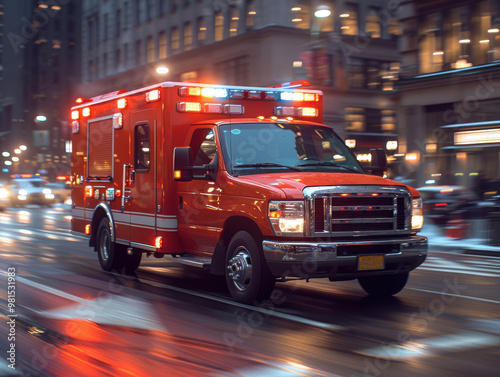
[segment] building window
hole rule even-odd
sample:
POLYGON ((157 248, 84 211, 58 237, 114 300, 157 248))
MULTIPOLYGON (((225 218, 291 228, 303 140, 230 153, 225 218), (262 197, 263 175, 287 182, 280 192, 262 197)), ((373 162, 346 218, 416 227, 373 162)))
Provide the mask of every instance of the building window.
POLYGON ((248 0, 246 1, 245 12, 245 25, 247 29, 251 29, 255 27, 255 20, 256 14, 257 14, 255 5, 253 0, 248 0))
POLYGON ((300 2, 291 8, 291 15, 292 19, 291 20, 294 26, 294 27, 302 29, 310 29, 310 20, 311 16, 310 11, 310 2, 300 2))
POLYGON ((123 46, 123 52, 124 68, 127 68, 129 65, 129 44, 127 43, 126 42, 123 46))
POLYGON ((147 39, 147 62, 149 63, 154 61, 155 59, 155 46, 154 39, 152 36, 148 36, 147 39))
MULTIPOLYGON (((420 29, 419 58, 420 73, 427 73, 436 72, 442 70, 445 53, 442 42, 442 24, 439 14, 435 13, 426 16, 422 21, 420 29)), ((447 55, 450 51, 446 51, 447 55)), ((458 39, 457 41, 457 47, 458 45, 458 39)))
POLYGON ((229 36, 236 36, 238 32, 239 18, 239 13, 238 9, 234 8, 232 8, 230 12, 230 18, 231 16, 230 22, 229 36))
POLYGON ((123 7, 124 18, 123 27, 124 30, 127 30, 130 22, 130 18, 129 16, 130 12, 129 7, 129 2, 125 1, 127 2, 124 2, 123 7))
POLYGON ((115 54, 115 66, 118 70, 121 69, 122 62, 121 55, 121 51, 120 49, 116 49, 115 54))
POLYGON ((217 64, 217 72, 219 72, 218 82, 231 85, 248 85, 248 61, 247 57, 244 56, 229 60, 217 64))
POLYGON ((396 131, 396 114, 395 110, 392 110, 388 109, 386 110, 382 110, 381 112, 382 116, 381 121, 381 128, 383 132, 387 132, 391 133, 396 131))
POLYGON ((367 63, 368 65, 366 70, 367 88, 370 89, 379 89, 381 85, 380 78, 379 63, 374 61, 368 61, 367 63))
POLYGON ((176 54, 180 52, 180 41, 179 30, 177 27, 173 27, 171 30, 171 44, 172 54, 176 54))
POLYGON ((365 109, 361 108, 347 107, 345 110, 345 116, 346 130, 360 132, 365 131, 366 117, 365 113, 365 109))
POLYGON ((159 59, 163 59, 167 58, 167 35, 165 31, 161 31, 163 32, 160 32, 158 38, 159 48, 159 59))
POLYGON ((341 20, 341 30, 342 34, 349 35, 358 35, 358 4, 347 4, 345 11, 340 14, 339 16, 341 20))
POLYGON ((141 0, 136 0, 134 6, 134 11, 135 17, 134 22, 135 26, 137 26, 141 23, 142 19, 141 12, 141 0))
POLYGON ((387 25, 387 30, 390 35, 395 37, 400 36, 403 34, 402 26, 399 20, 394 17, 389 21, 388 27, 387 25))
POLYGON ((115 37, 119 37, 121 29, 121 11, 120 9, 116 11, 115 20, 115 37))
POLYGON ((176 12, 178 8, 178 0, 171 0, 171 12, 176 12))
POLYGON ((196 82, 196 81, 198 78, 198 72, 196 71, 191 71, 183 73, 180 76, 180 81, 183 82, 196 82))
POLYGON ((215 25, 214 34, 214 40, 216 41, 220 41, 223 39, 224 23, 224 16, 221 10, 215 13, 214 22, 214 27, 215 25))
POLYGON ((381 26, 380 19, 378 15, 379 13, 380 15, 380 9, 372 8, 371 8, 369 13, 366 19, 365 30, 366 34, 371 38, 381 38, 381 26))
POLYGON ((89 81, 90 81, 94 80, 95 76, 95 66, 94 61, 89 61, 88 70, 88 77, 89 81))
POLYGON ((184 25, 184 51, 188 51, 192 49, 193 37, 193 32, 191 22, 186 22, 184 25))
POLYGON ((351 59, 351 63, 346 67, 347 79, 347 83, 348 87, 352 89, 359 88, 365 88, 366 78, 365 74, 364 61, 361 59, 351 59))
POLYGON ((107 40, 108 39, 108 35, 109 19, 108 14, 104 14, 103 19, 103 40, 107 40))
POLYGON ((143 52, 142 49, 142 42, 141 40, 137 40, 136 42, 135 61, 135 65, 137 66, 141 65, 142 61, 143 52))
POLYGON ((108 72, 107 73, 108 60, 108 56, 106 52, 105 54, 104 52, 102 61, 103 59, 102 66, 103 64, 102 71, 102 77, 106 77, 108 72))
POLYGON ((169 0, 159 0, 159 13, 160 15, 164 15, 166 12, 167 6, 166 2, 169 0))
POLYGON ((147 0, 147 19, 150 20, 154 18, 155 16, 155 1, 157 0, 147 0))
POLYGON ((204 43, 206 39, 206 33, 207 29, 205 19, 204 17, 199 17, 197 20, 197 32, 198 32, 197 36, 198 42, 200 45, 204 43))

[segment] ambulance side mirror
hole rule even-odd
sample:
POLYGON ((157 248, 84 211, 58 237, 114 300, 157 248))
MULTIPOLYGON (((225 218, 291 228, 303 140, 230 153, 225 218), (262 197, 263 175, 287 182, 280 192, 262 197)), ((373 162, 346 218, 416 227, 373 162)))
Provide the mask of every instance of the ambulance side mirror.
POLYGON ((371 170, 371 171, 373 175, 383 176, 384 174, 387 169, 387 160, 385 152, 382 148, 379 148, 375 149, 370 149, 371 161, 371 166, 366 169, 371 170))
POLYGON ((189 181, 193 180, 193 161, 192 152, 190 147, 175 147, 174 150, 174 180, 179 181, 189 181))

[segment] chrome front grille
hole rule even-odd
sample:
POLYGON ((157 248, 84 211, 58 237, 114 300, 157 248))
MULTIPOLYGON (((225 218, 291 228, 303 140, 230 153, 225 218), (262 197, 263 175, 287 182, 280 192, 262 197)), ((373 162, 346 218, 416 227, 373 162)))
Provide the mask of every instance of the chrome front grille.
POLYGON ((304 190, 308 215, 305 220, 309 222, 308 227, 309 235, 318 237, 331 236, 391 235, 410 232, 411 202, 411 195, 405 187, 393 186, 331 186, 327 187, 309 187, 304 190))

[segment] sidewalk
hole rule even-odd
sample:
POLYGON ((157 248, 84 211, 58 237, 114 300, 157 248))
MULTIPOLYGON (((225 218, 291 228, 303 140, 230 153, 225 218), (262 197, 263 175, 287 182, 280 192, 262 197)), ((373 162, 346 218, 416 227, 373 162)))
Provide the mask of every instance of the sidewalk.
POLYGON ((488 245, 490 236, 487 227, 486 221, 478 220, 473 220, 464 233, 470 237, 462 238, 452 238, 446 235, 450 235, 446 228, 438 227, 432 224, 429 219, 425 219, 423 230, 418 234, 427 237, 430 251, 451 251, 469 254, 487 255, 500 257, 500 246, 496 246, 488 245))

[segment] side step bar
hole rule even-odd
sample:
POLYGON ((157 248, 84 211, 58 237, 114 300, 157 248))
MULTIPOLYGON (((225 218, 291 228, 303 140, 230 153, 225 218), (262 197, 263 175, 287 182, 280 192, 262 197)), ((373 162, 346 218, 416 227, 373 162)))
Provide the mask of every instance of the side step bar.
POLYGON ((210 258, 196 257, 188 255, 182 255, 177 257, 173 256, 174 261, 175 261, 182 264, 194 267, 202 268, 204 270, 210 270, 211 260, 210 258))

